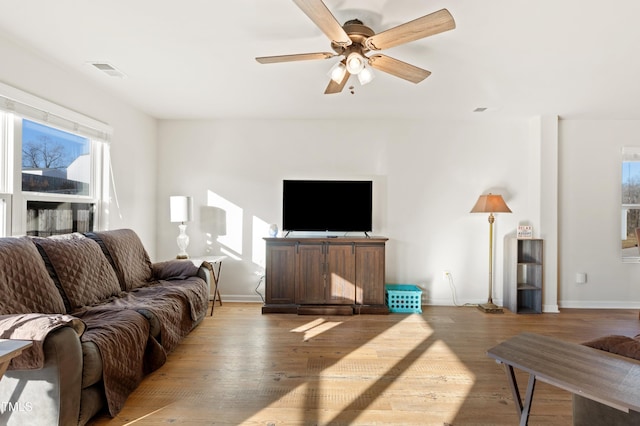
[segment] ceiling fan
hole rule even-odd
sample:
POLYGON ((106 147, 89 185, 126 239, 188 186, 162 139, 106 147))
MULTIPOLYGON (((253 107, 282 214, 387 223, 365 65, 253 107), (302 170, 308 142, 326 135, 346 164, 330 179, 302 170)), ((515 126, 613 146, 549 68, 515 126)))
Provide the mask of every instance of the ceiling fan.
POLYGON ((454 29, 455 21, 447 9, 443 9, 389 29, 377 34, 358 19, 351 19, 341 26, 322 0, 293 0, 297 5, 331 41, 331 46, 334 52, 322 52, 259 57, 255 57, 259 63, 264 64, 310 60, 327 59, 339 56, 344 58, 330 69, 331 78, 324 94, 340 93, 351 75, 357 75, 361 85, 370 82, 374 75, 371 68, 384 72, 414 83, 419 83, 432 73, 429 71, 379 53, 366 57, 367 52, 382 50, 454 29))

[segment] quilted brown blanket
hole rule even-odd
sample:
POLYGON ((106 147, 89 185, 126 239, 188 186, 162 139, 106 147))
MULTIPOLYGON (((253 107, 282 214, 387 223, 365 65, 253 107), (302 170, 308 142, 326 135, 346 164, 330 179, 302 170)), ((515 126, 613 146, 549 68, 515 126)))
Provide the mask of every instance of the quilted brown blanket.
POLYGON ((196 276, 181 281, 165 282, 137 289, 128 293, 122 297, 114 298, 107 304, 97 306, 74 314, 85 322, 87 329, 81 340, 94 342, 100 350, 103 363, 103 378, 109 413, 113 417, 120 411, 129 394, 138 386, 144 375, 159 368, 166 361, 166 357, 193 328, 197 320, 197 312, 205 312, 208 301, 207 286, 196 276), (139 311, 148 310, 160 319, 160 343, 149 335, 149 323, 139 311))
POLYGON ((80 320, 70 315, 58 314, 50 314, 30 313, 27 314, 0 315, 0 338, 22 340, 33 340, 33 345, 11 361, 9 369, 39 369, 43 367, 44 363, 44 355, 43 346, 46 336, 51 332, 61 327, 68 326, 72 327, 81 336, 85 329, 85 324, 80 320))
POLYGON ((208 303, 208 288, 199 277, 191 277, 180 281, 160 281, 158 285, 153 285, 138 288, 121 297, 113 299, 108 305, 111 309, 133 309, 141 311, 148 310, 159 319, 160 331, 160 343, 167 353, 172 352, 179 343, 194 327, 198 319, 198 312, 205 313, 208 303))
POLYGON ((87 324, 87 329, 80 339, 84 342, 89 341, 95 343, 100 350, 103 366, 103 380, 109 413, 113 417, 121 410, 128 396, 141 382, 145 372, 144 368, 145 362, 158 363, 158 356, 164 363, 164 354, 161 349, 153 346, 153 342, 149 342, 149 325, 146 319, 139 313, 129 310, 116 311, 98 307, 76 314, 87 324))

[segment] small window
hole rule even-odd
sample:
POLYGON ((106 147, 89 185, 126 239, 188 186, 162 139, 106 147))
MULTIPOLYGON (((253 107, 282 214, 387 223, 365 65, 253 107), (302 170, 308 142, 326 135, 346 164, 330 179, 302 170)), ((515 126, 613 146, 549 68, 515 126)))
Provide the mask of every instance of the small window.
POLYGON ((635 262, 640 260, 640 249, 636 231, 640 226, 640 148, 630 147, 623 148, 622 172, 621 203, 621 224, 622 254, 623 260, 635 262))
POLYGON ((45 193, 90 196, 91 168, 91 139, 69 133, 25 119, 22 123, 22 191, 45 193))

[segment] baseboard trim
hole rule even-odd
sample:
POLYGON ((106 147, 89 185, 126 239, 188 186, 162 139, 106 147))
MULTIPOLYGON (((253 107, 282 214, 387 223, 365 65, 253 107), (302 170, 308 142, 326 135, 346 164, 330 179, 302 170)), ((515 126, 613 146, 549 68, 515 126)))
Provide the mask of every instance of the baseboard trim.
POLYGON ((640 309, 640 302, 618 301, 560 301, 559 304, 560 308, 575 309, 640 309))

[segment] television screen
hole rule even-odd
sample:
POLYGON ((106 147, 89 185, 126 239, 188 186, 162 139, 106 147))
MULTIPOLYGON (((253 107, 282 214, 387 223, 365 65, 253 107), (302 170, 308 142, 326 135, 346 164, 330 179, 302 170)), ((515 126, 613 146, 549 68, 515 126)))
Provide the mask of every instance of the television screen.
POLYGON ((336 180, 283 180, 283 231, 329 231, 352 232, 368 232, 372 230, 372 181, 336 180))

